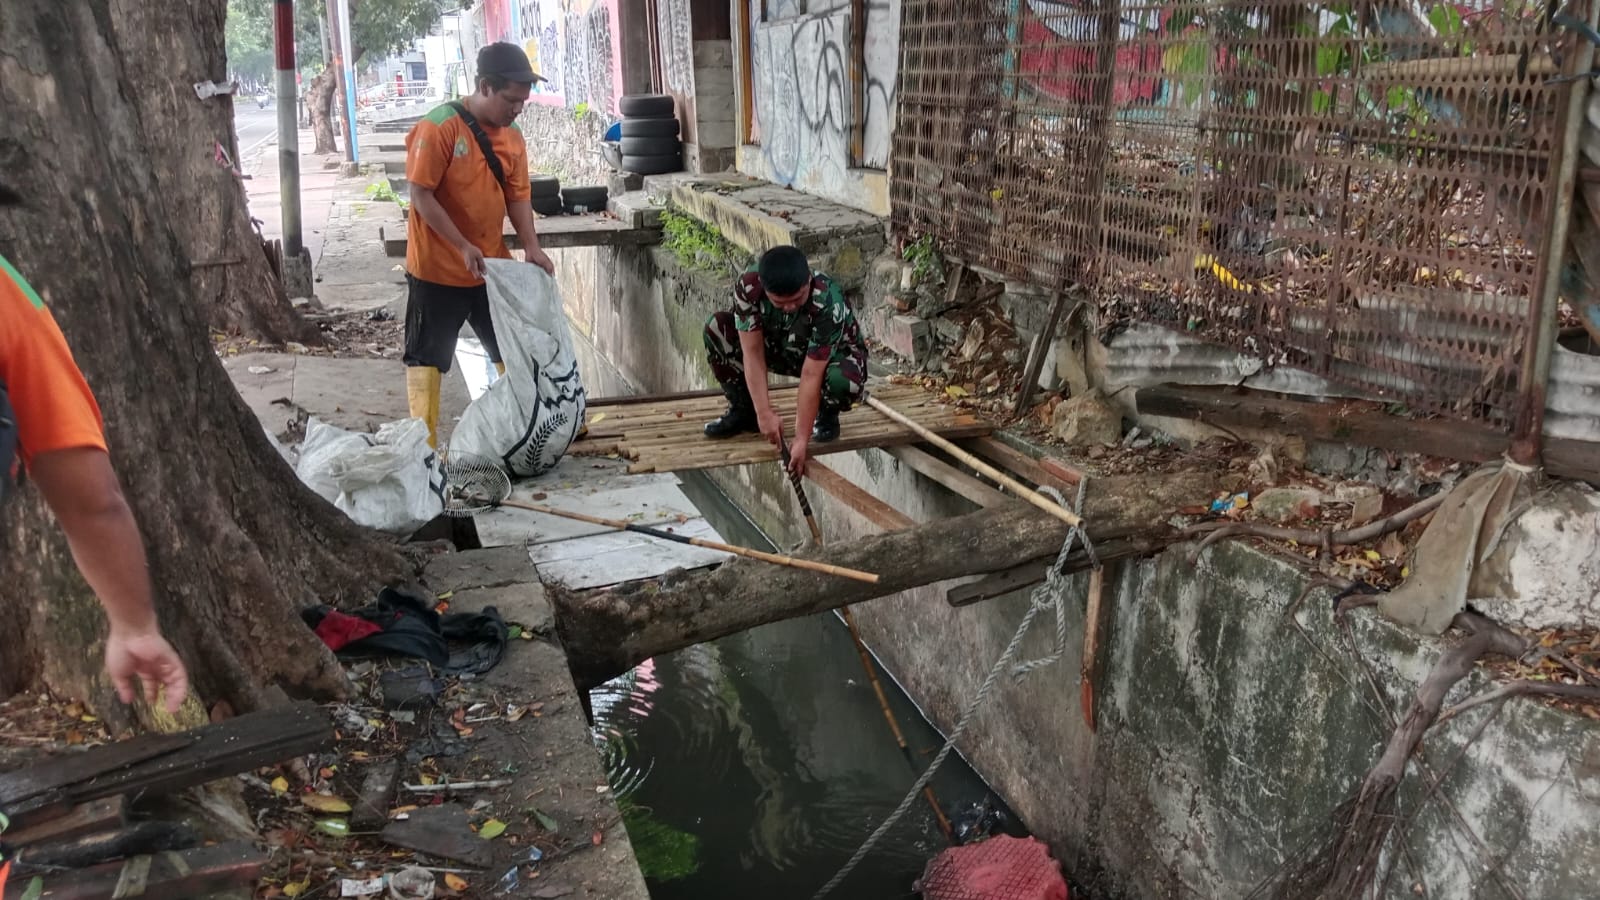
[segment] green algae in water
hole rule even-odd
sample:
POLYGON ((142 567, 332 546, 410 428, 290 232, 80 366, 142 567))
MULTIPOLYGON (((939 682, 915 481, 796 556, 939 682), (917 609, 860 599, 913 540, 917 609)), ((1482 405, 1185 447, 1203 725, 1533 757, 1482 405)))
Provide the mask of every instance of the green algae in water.
POLYGON ((694 874, 700 867, 699 857, 700 841, 698 837, 656 820, 649 810, 622 799, 619 804, 629 838, 642 873, 649 880, 663 882, 686 878, 694 874))

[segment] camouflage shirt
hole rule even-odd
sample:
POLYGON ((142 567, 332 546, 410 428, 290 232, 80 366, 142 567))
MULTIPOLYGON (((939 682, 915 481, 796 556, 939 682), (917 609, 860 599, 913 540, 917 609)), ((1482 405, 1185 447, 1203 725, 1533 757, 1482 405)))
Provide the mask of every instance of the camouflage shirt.
POLYGON ((788 354, 826 361, 847 354, 862 341, 855 317, 840 289, 825 274, 813 274, 810 300, 792 312, 785 312, 771 302, 756 271, 753 267, 735 282, 733 311, 735 327, 741 332, 760 331, 765 333, 767 344, 780 344, 788 354))

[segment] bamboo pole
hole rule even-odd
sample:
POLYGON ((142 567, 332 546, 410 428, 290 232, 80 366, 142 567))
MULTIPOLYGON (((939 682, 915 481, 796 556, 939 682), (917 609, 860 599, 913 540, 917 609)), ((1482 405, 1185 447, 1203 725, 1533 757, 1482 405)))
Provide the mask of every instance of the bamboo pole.
POLYGON ((619 520, 613 520, 561 509, 502 499, 497 505, 525 510, 611 528, 639 533, 662 539, 716 550, 777 565, 810 570, 867 583, 878 583, 880 579, 877 574, 737 546, 678 534, 619 520))
POLYGON ((1085 641, 1080 671, 1082 711, 1091 733, 1096 730, 1096 714, 1095 678, 1100 642, 1100 633, 1104 588, 1104 567, 1091 569, 1089 577, 1086 618, 1085 641))
POLYGON ((1074 527, 1082 525, 1082 518, 1053 502, 1045 496, 1028 488, 1005 473, 900 413, 875 397, 868 395, 865 403, 886 416, 908 428, 928 442, 934 444, 981 473, 996 481, 1016 496, 1074 527))
MULTIPOLYGON (((839 611, 891 732, 900 750, 914 772, 918 771, 918 766, 889 703, 887 695, 877 674, 873 659, 861 636, 853 613, 849 606, 843 606, 839 611)), ((790 468, 791 458, 788 443, 780 430, 779 441, 781 463, 794 491, 807 525, 817 546, 823 546, 824 539, 799 475, 790 468)), ((952 827, 930 785, 923 788, 923 793, 943 834, 950 840, 952 827)))

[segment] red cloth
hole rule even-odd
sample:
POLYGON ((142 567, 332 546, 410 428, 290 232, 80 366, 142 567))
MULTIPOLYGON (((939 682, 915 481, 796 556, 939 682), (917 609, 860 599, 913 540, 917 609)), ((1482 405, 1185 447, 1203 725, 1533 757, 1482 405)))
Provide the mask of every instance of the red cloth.
POLYGON ((338 611, 330 611, 323 618, 314 631, 330 649, 336 652, 351 643, 382 632, 382 628, 376 623, 338 611))
POLYGON ((1051 858, 1047 846, 1034 838, 1021 839, 1001 835, 978 843, 949 848, 931 860, 917 886, 925 900, 1070 900, 1067 885, 1060 871, 1060 863, 1051 858))

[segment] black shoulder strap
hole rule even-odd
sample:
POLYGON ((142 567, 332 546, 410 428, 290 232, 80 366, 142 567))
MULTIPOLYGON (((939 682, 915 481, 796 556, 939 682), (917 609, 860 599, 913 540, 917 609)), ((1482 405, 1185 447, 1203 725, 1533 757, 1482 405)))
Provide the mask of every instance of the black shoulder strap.
POLYGON ((5 383, 0 380, 0 500, 4 500, 8 490, 15 482, 16 458, 18 439, 18 427, 10 405, 5 383))
POLYGON ((449 101, 449 105, 457 112, 474 136, 491 171, 503 191, 506 187, 506 177, 501 163, 494 150, 490 139, 480 124, 460 101, 449 101))

